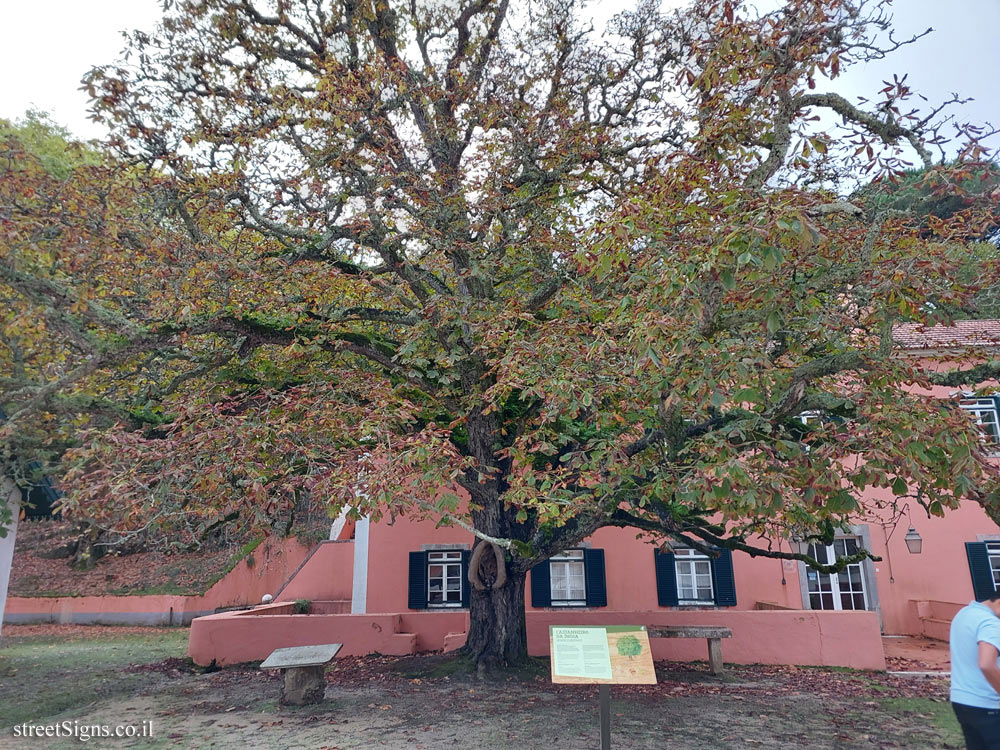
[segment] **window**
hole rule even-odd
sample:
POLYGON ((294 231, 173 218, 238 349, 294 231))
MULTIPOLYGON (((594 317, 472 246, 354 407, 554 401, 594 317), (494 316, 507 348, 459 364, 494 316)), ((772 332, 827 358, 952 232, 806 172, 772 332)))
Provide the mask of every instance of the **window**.
MULTIPOLYGON (((810 424, 819 425, 828 420, 830 418, 821 411, 813 410, 808 410, 800 413, 796 418, 800 421, 802 425, 808 428, 810 424)), ((807 442, 805 442, 805 434, 800 439, 803 450, 807 453, 811 452, 812 446, 807 442)))
POLYGON ((972 581, 974 597, 981 602, 993 595, 1000 587, 1000 541, 990 540, 992 541, 969 542, 965 544, 972 581))
POLYGON ((986 548, 994 585, 994 589, 1000 589, 1000 541, 986 542, 986 548))
POLYGON ((998 425, 998 418, 996 402, 993 398, 968 398, 960 401, 960 407, 964 410, 970 412, 984 437, 984 442, 995 449, 1000 449, 1000 425, 998 425))
POLYGON ((580 549, 566 551, 550 559, 550 574, 551 602, 552 606, 586 606, 586 592, 584 550, 580 549))
POLYGON ((454 551, 432 552, 427 552, 427 591, 429 607, 462 607, 463 578, 462 571, 463 554, 459 549, 454 551))
POLYGON ((461 608, 469 606, 469 587, 467 583, 469 551, 464 549, 435 549, 409 552, 408 608, 413 609, 442 608, 461 608))
POLYGON ((707 606, 732 607, 737 605, 732 552, 727 549, 717 550, 717 556, 712 556, 691 548, 678 547, 668 552, 654 549, 654 561, 658 604, 663 607, 684 606, 707 606))
POLYGON ((712 581, 712 571, 711 560, 708 556, 693 549, 685 548, 675 548, 674 552, 677 583, 678 603, 682 605, 714 604, 715 599, 712 581))
MULTIPOLYGON (((849 565, 838 573, 824 574, 810 568, 806 568, 806 575, 810 609, 819 610, 868 610, 868 596, 864 583, 862 564, 858 562, 849 565)), ((832 564, 836 558, 841 558, 857 553, 860 548, 858 538, 848 537, 834 540, 834 544, 829 546, 810 544, 808 548, 808 554, 822 564, 832 564)))
POLYGON ((568 549, 537 565, 530 570, 531 601, 532 607, 607 607, 607 600, 604 549, 568 549))

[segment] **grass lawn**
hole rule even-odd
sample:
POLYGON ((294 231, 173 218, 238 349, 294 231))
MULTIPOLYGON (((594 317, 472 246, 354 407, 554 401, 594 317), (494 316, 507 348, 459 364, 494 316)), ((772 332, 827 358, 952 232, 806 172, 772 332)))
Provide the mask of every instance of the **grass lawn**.
POLYGON ((186 629, 85 628, 77 627, 60 632, 55 628, 37 628, 55 632, 47 635, 7 636, 10 632, 27 631, 31 629, 7 626, 4 630, 3 645, 0 649, 0 727, 7 728, 19 723, 57 720, 78 714, 86 707, 140 690, 150 680, 143 672, 128 671, 130 665, 160 662, 168 658, 184 658, 188 639, 186 629))
MULTIPOLYGON (((599 743, 596 687, 550 685, 544 663, 504 679, 482 682, 468 676, 453 656, 338 658, 327 672, 327 699, 320 705, 296 708, 278 706, 280 677, 248 665, 206 673, 184 659, 187 630, 58 626, 5 628, 0 655, 0 747, 262 748, 421 750, 456 747, 591 750, 599 743), (88 724, 153 724, 152 739, 80 742, 72 739, 15 740, 11 727, 24 722, 43 724, 76 720, 88 724)), ((846 670, 748 665, 730 665, 722 676, 711 676, 703 664, 660 663, 657 685, 612 687, 612 738, 615 748, 660 750, 664 748, 961 748, 961 736, 948 703, 946 681, 846 670)))

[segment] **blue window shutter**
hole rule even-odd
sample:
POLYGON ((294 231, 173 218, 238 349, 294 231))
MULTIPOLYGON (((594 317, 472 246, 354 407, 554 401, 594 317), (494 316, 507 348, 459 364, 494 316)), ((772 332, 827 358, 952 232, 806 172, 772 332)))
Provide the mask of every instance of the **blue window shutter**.
POLYGON ((584 554, 586 589, 586 602, 588 607, 607 607, 607 601, 605 563, 604 549, 585 549, 584 554))
POLYGON ((462 550, 461 583, 462 589, 461 606, 467 609, 470 605, 470 593, 471 585, 469 582, 469 563, 471 555, 471 550, 462 550))
POLYGON ((551 593, 550 570, 549 560, 546 560, 538 564, 530 570, 531 603, 532 607, 547 607, 551 606, 551 593))
POLYGON ((409 561, 408 606, 411 609, 427 609, 427 552, 409 552, 409 561))
POLYGON ((973 585, 975 600, 982 601, 995 593, 994 581, 986 545, 982 542, 967 542, 965 546, 973 585))
POLYGON ((675 555, 654 549, 654 566, 656 578, 656 584, 658 605, 665 607, 678 606, 678 598, 675 555))
POLYGON ((737 606, 734 575, 731 550, 723 548, 717 558, 713 559, 711 567, 716 606, 723 607, 737 606))

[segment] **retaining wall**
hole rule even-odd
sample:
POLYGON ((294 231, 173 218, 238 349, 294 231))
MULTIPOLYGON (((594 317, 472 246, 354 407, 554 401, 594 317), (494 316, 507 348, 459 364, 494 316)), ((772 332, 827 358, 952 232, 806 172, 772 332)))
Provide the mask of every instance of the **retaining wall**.
POLYGON ((911 603, 921 624, 921 634, 930 638, 947 642, 950 635, 950 625, 953 618, 966 604, 934 600, 912 601, 911 603))
MULTIPOLYGON (((683 625, 717 625, 732 628, 734 636, 722 642, 726 662, 834 666, 884 671, 885 665, 878 620, 874 612, 806 611, 781 610, 755 611, 566 612, 545 610, 526 613, 529 654, 540 656, 548 655, 550 625, 599 625, 644 624, 650 626, 683 625)), ((274 648, 342 642, 342 655, 383 654, 410 654, 425 651, 450 650, 462 646, 469 620, 466 612, 425 612, 355 615, 293 615, 286 603, 278 603, 243 612, 228 612, 193 620, 188 653, 196 663, 206 665, 214 660, 220 665, 263 660, 274 648)), ((695 661, 707 659, 707 642, 703 639, 653 639, 653 656, 659 660, 695 661)))

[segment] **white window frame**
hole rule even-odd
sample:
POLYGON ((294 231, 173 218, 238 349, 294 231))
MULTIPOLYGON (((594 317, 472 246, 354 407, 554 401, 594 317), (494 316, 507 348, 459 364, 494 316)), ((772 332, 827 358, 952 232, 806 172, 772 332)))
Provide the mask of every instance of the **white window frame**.
MULTIPOLYGON (((823 573, 807 567, 804 585, 806 598, 810 610, 822 611, 867 611, 873 609, 869 583, 861 561, 847 566, 843 572, 848 576, 848 589, 841 589, 841 573, 823 573), (833 605, 832 610, 822 606, 823 595, 830 595, 833 605), (859 592, 862 596, 864 608, 860 610, 854 605, 854 598, 859 592), (843 594, 851 596, 852 607, 845 610, 842 599, 843 594), (860 590, 855 589, 851 581, 851 572, 856 572, 860 586, 860 590), (820 601, 820 607, 813 607, 812 596, 817 596, 820 601), (829 585, 828 591, 822 588, 824 582, 829 585), (811 587, 815 582, 816 590, 811 587)), ((862 539, 857 536, 836 537, 832 545, 821 546, 817 544, 810 544, 807 548, 807 554, 811 554, 813 550, 824 549, 826 559, 818 561, 828 563, 836 559, 838 543, 843 544, 845 553, 840 556, 847 556, 847 542, 853 540, 859 550, 864 548, 862 539)), ((819 555, 812 555, 818 559, 819 555)))
POLYGON ((427 608, 461 608, 463 604, 464 586, 462 571, 463 550, 459 549, 427 551, 426 575, 427 583, 427 608), (435 566, 442 568, 441 576, 432 576, 432 570, 435 566), (440 581, 440 589, 432 591, 432 581, 440 581), (436 593, 442 594, 440 601, 434 601, 431 596, 436 593), (449 599, 448 595, 457 593, 457 600, 449 599), (457 579, 457 588, 452 584, 457 579))
POLYGON ((1000 541, 987 541, 985 542, 995 590, 1000 590, 1000 541))
POLYGON ((579 607, 587 605, 586 590, 586 572, 585 551, 581 549, 570 549, 550 558, 549 563, 550 587, 550 601, 552 607, 579 607), (574 587, 571 579, 577 579, 582 587, 574 587), (557 590, 557 578, 566 583, 557 590), (582 597, 572 595, 576 593, 582 593, 582 597), (556 575, 558 569, 560 576, 556 575))
POLYGON ((712 572, 713 560, 707 555, 692 548, 676 547, 673 549, 678 602, 678 606, 715 606, 715 593, 712 572), (682 589, 688 589, 694 594, 694 598, 685 598, 682 593, 682 589), (703 570, 707 567, 707 573, 698 573, 699 565, 703 570), (707 592, 707 598, 700 595, 707 592))
MULTIPOLYGON (((805 426, 809 425, 810 421, 817 422, 821 421, 824 416, 822 412, 815 410, 808 410, 800 413, 797 418, 805 426)), ((811 451, 811 446, 803 441, 802 446, 805 452, 808 453, 811 451)))
POLYGON ((981 397, 969 396, 961 399, 959 403, 960 408, 970 413, 983 436, 983 441, 987 448, 988 452, 994 455, 1000 454, 1000 417, 995 400, 990 397, 981 397), (988 415, 992 418, 984 420, 983 415, 988 415))

